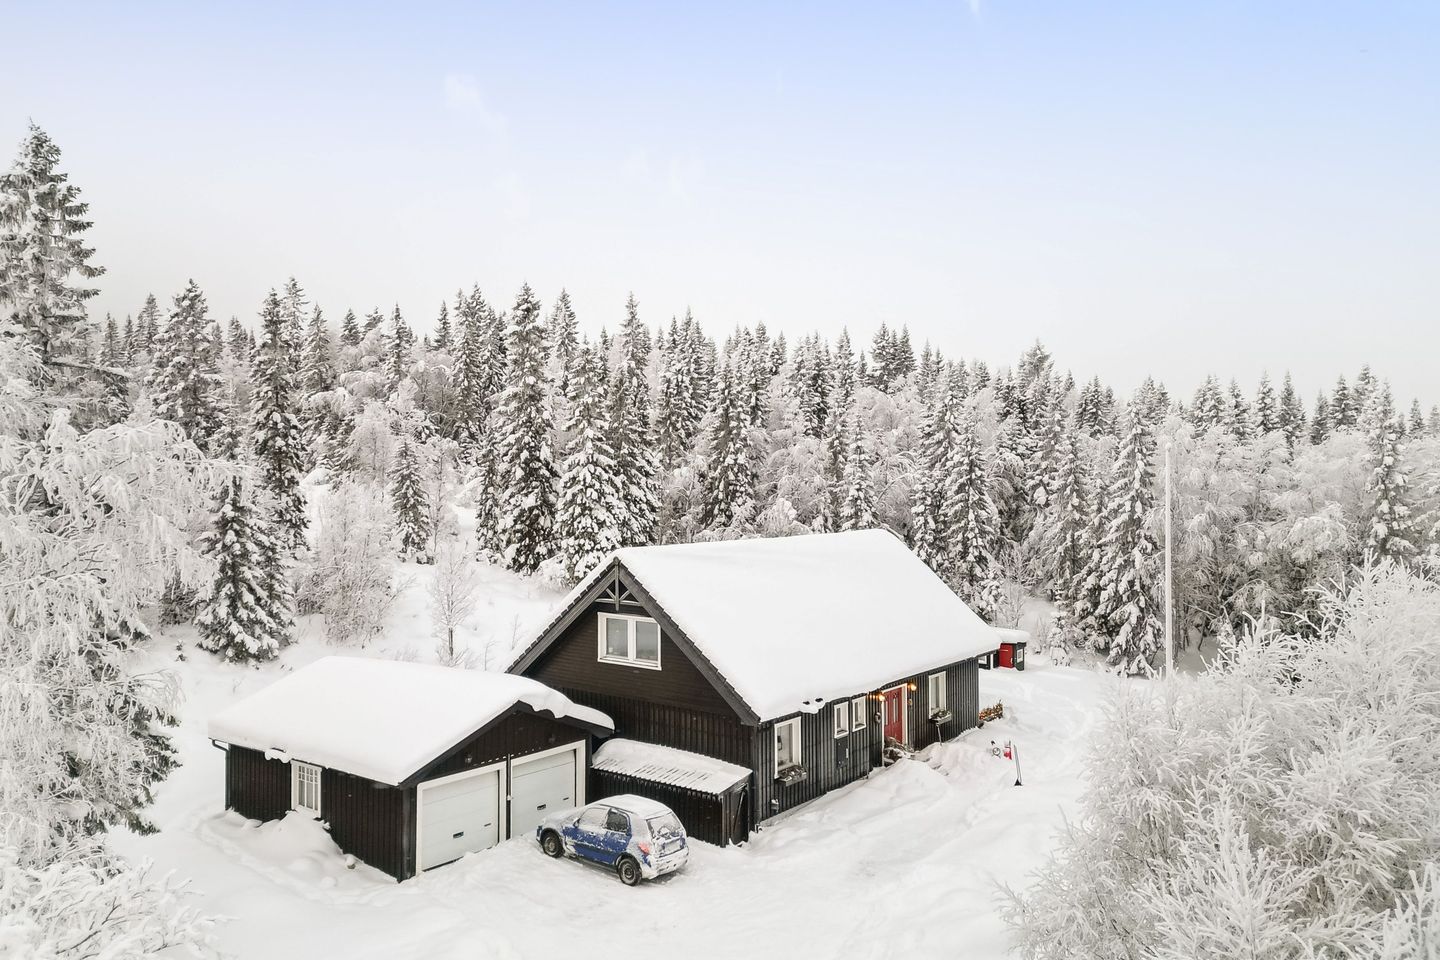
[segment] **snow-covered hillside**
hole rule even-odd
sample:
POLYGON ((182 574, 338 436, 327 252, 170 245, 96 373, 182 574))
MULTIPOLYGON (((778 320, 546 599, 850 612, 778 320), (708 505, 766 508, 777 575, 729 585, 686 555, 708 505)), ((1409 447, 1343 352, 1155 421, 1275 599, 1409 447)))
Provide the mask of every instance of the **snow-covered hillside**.
MULTIPOLYGON (((883 957, 1004 957, 1008 935, 996 915, 999 882, 1022 885, 1079 792, 1078 756, 1109 678, 1032 661, 1030 670, 981 672, 981 702, 1004 701, 1008 716, 802 808, 761 831, 745 847, 721 849, 699 843, 687 869, 660 882, 626 889, 607 871, 571 861, 550 861, 527 839, 517 839, 401 884, 341 855, 315 823, 293 819, 258 827, 223 809, 223 754, 205 738, 206 717, 298 666, 329 654, 433 660, 434 646, 424 597, 428 567, 406 566, 401 575, 409 580, 383 640, 363 650, 325 645, 314 622, 302 624, 301 641, 261 668, 237 667, 194 649, 187 630, 162 636, 149 652, 150 666, 167 666, 177 672, 186 698, 175 739, 183 764, 160 788, 152 815, 162 831, 154 836, 116 835, 116 848, 131 858, 152 858, 160 869, 190 877, 201 909, 232 918, 219 928, 220 947, 240 957, 551 957, 581 941, 598 957, 780 955, 883 957), (990 754, 991 739, 1018 743, 1025 786, 1014 787, 1014 765, 990 754)), ((483 600, 461 637, 474 650, 490 645, 491 668, 503 669, 512 647, 545 618, 558 594, 495 568, 484 567, 483 600)))

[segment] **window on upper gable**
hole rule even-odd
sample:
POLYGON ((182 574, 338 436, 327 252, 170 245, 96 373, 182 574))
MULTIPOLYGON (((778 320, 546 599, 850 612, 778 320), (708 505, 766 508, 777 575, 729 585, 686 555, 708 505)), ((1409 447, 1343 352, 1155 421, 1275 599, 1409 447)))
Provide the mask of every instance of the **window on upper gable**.
POLYGON ((641 617, 602 613, 599 616, 598 659, 603 662, 618 663, 652 669, 661 669, 660 628, 654 619, 641 617))

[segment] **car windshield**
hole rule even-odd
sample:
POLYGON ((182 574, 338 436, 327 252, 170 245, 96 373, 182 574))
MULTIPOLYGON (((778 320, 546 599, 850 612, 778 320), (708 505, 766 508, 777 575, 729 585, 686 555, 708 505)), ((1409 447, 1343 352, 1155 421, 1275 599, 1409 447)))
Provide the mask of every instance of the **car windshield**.
POLYGON ((674 813, 667 813, 647 820, 652 836, 659 838, 681 834, 681 826, 674 813))

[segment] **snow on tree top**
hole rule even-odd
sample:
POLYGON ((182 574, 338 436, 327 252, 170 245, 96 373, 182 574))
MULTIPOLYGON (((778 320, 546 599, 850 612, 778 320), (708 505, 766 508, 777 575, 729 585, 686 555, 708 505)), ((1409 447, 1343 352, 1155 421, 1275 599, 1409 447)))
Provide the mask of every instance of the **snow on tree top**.
POLYGON ((604 713, 575 704, 565 696, 536 681, 518 676, 426 664, 334 655, 305 666, 210 718, 207 735, 212 739, 331 768, 395 786, 441 754, 521 702, 538 711, 612 731, 614 723, 604 713))
MULTIPOLYGON (((829 701, 871 691, 896 680, 996 650, 998 635, 895 536, 883 529, 837 533, 625 548, 613 554, 762 721, 820 709, 829 701)), ((561 608, 565 609, 609 570, 602 563, 561 608)))
POLYGON ((650 781, 718 795, 751 775, 750 769, 708 756, 671 747, 614 737, 602 744, 595 752, 592 763, 594 770, 616 773, 650 781))

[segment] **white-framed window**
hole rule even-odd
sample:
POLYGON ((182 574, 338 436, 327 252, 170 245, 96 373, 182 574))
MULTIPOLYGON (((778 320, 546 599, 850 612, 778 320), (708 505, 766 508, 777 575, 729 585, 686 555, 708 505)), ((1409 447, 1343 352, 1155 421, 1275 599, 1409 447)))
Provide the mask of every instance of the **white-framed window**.
POLYGON ((862 696, 852 699, 850 708, 851 720, 851 730, 857 732, 863 730, 867 726, 869 703, 867 697, 862 696))
POLYGON ((801 721, 798 717, 790 720, 779 722, 774 725, 775 737, 775 774, 777 778, 781 772, 791 767, 800 765, 802 758, 801 729, 801 721))
POLYGON ((652 669, 660 670, 660 629, 656 621, 648 618, 602 613, 599 616, 598 657, 600 661, 624 664, 652 669))
POLYGON ((292 806, 295 810, 312 814, 316 818, 321 817, 321 767, 311 764, 292 760, 292 806))
POLYGON ((946 674, 942 672, 929 675, 927 682, 927 700, 928 708, 931 713, 946 709, 947 705, 946 698, 946 674))
POLYGON ((849 701, 841 701, 833 704, 834 737, 838 738, 846 736, 851 732, 851 705, 849 701))

